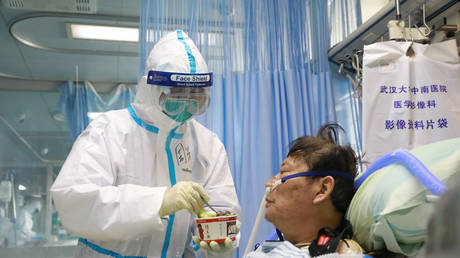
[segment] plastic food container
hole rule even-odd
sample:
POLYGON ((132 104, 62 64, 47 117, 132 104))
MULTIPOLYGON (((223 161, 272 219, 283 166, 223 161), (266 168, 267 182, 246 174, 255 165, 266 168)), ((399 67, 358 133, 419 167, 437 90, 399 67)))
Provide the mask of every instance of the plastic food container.
POLYGON ((219 243, 223 243, 228 236, 233 242, 237 234, 237 229, 236 225, 237 217, 236 215, 231 215, 229 216, 222 216, 203 218, 197 218, 196 220, 198 232, 201 239, 209 244, 211 241, 215 241, 219 243))

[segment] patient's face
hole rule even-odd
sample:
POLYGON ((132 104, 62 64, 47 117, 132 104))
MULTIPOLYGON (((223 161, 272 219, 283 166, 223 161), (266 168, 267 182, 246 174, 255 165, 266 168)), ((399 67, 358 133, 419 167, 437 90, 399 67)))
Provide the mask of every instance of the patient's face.
MULTIPOLYGON (((304 219, 309 213, 308 205, 312 202, 313 196, 311 187, 312 182, 310 178, 306 177, 296 177, 288 180, 275 187, 268 195, 266 199, 267 202, 265 218, 274 224, 278 229, 282 230, 283 225, 290 223, 295 223, 296 220, 304 219)), ((308 166, 303 161, 289 157, 283 162, 279 173, 269 180, 266 184, 267 187, 272 185, 277 180, 289 175, 298 173, 308 171, 308 166)))

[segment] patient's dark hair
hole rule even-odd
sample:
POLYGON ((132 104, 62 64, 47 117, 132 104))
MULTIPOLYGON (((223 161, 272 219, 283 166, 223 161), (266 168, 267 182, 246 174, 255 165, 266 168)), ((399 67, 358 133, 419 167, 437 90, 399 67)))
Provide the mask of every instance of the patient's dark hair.
MULTIPOLYGON (((308 167, 310 171, 335 171, 348 173, 355 177, 357 174, 357 160, 354 150, 349 146, 341 146, 335 143, 333 138, 328 136, 335 134, 334 131, 335 126, 330 127, 337 124, 328 124, 321 127, 316 137, 306 136, 298 138, 291 143, 291 147, 288 154, 288 157, 302 160, 308 167)), ((331 197, 332 202, 335 208, 344 215, 347 210, 355 191, 353 181, 339 176, 333 176, 335 184, 331 197)))

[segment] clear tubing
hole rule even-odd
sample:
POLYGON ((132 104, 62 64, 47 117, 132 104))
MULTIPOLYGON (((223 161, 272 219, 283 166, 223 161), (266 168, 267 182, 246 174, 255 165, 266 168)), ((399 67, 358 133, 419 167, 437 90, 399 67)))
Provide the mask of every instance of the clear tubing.
POLYGON ((270 191, 270 189, 272 188, 268 187, 265 189, 265 193, 261 202, 256 218, 253 229, 252 229, 248 243, 244 252, 244 256, 245 255, 250 252, 254 243, 262 217, 265 211, 266 199, 266 197, 270 191))
POLYGON ((396 18, 397 20, 401 20, 400 6, 400 2, 399 0, 395 0, 396 14, 396 18))

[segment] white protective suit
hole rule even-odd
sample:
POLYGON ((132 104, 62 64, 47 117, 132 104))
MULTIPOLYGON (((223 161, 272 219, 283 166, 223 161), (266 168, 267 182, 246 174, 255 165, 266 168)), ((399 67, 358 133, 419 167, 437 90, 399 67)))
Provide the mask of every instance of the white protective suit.
POLYGON ((32 217, 40 211, 42 207, 41 203, 39 199, 35 199, 30 201, 23 206, 18 209, 18 213, 16 222, 12 224, 9 231, 8 238, 8 247, 20 247, 26 245, 32 241, 39 235, 33 230, 34 221, 32 217))
MULTIPOLYGON (((240 221, 241 213, 224 146, 215 134, 192 118, 183 123, 177 122, 162 112, 158 104, 159 91, 155 85, 146 84, 145 75, 139 86, 134 103, 127 109, 106 112, 95 119, 77 139, 58 176, 51 189, 52 196, 62 222, 68 232, 80 237, 75 257, 195 257, 193 250, 198 248, 191 243, 192 234, 196 234, 195 216, 183 209, 163 219, 158 214, 166 190, 179 181, 193 181, 203 186, 210 198, 210 204, 219 209, 237 213, 240 221)), ((204 73, 209 72, 203 58, 194 44, 182 31, 178 30, 165 36, 155 45, 147 61, 147 70, 186 73, 204 73)), ((234 251, 223 253, 204 253, 200 255, 220 257, 234 257, 234 251)))

